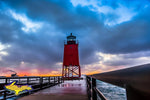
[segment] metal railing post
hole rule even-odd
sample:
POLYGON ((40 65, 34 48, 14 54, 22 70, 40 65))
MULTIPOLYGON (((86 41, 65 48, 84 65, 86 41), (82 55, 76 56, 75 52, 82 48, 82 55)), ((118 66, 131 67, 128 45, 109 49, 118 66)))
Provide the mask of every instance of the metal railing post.
POLYGON ((99 95, 100 99, 101 100, 107 100, 103 94, 97 89, 96 84, 96 79, 88 76, 86 76, 87 82, 87 92, 89 100, 98 100, 97 96, 98 97, 99 95))
POLYGON ((6 100, 6 91, 4 91, 4 94, 3 99, 6 100))
POLYGON ((42 89, 43 81, 43 77, 40 77, 40 89, 42 89))
POLYGON ((29 84, 29 77, 27 77, 27 84, 29 84))
POLYGON ((64 81, 62 76, 61 79, 61 83, 65 82, 64 81))
POLYGON ((5 84, 7 84, 7 77, 5 80, 5 84))
POLYGON ((55 75, 54 77, 53 81, 54 79, 54 85, 55 83, 55 75))
POLYGON ((50 77, 48 77, 48 84, 50 84, 50 77))
POLYGON ((56 75, 56 85, 58 81, 58 77, 56 75))
POLYGON ((87 81, 87 91, 89 99, 91 100, 92 94, 92 88, 91 84, 92 86, 91 81, 91 77, 86 76, 88 77, 86 77, 87 81))
POLYGON ((19 77, 19 82, 18 82, 20 85, 21 81, 20 83, 20 79, 19 77))
POLYGON ((64 80, 64 77, 63 76, 61 78, 63 84, 64 80))
POLYGON ((58 83, 60 83, 60 77, 58 75, 58 83))
POLYGON ((96 79, 92 78, 92 98, 93 100, 97 100, 97 94, 95 90, 93 89, 96 88, 96 79))
POLYGON ((7 83, 10 83, 10 78, 9 78, 7 83))

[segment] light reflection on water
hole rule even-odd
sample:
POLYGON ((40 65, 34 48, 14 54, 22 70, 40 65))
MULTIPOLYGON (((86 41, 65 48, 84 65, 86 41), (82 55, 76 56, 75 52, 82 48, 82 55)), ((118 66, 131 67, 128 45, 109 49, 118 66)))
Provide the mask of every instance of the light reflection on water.
POLYGON ((118 87, 114 85, 112 85, 108 83, 107 83, 97 80, 97 87, 103 94, 108 100, 127 100, 126 97, 126 90, 123 88, 118 87))

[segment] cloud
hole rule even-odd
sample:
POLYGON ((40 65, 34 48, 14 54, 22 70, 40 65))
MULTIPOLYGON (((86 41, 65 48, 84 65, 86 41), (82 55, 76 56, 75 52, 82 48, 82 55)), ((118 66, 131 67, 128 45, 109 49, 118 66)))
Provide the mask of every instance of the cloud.
POLYGON ((20 21, 23 25, 24 23, 24 27, 22 27, 22 30, 26 32, 32 31, 35 32, 38 31, 36 30, 42 27, 42 23, 37 22, 33 22, 27 18, 24 14, 18 14, 11 10, 9 10, 9 12, 12 16, 14 19, 20 21))
MULTIPOLYGON (((144 51, 149 50, 150 40, 149 41, 150 35, 150 29, 148 27, 150 26, 149 21, 149 15, 141 14, 143 15, 140 15, 133 20, 129 22, 113 27, 115 29, 111 31, 110 31, 104 35, 110 35, 104 39, 106 40, 100 40, 96 41, 99 42, 102 49, 105 49, 102 51, 112 53, 126 53, 133 52, 144 51), (107 40, 109 41, 104 41, 107 40)), ((144 12, 147 13, 149 12, 144 12)))
POLYGON ((150 59, 149 51, 147 52, 143 51, 143 52, 130 53, 126 54, 116 54, 118 55, 114 54, 107 54, 99 52, 97 52, 97 54, 100 58, 100 60, 101 58, 100 63, 107 66, 124 66, 128 67, 136 65, 149 63, 149 57, 150 59))
POLYGON ((24 0, 14 0, 13 2, 7 0, 1 1, 0 20, 0 41, 2 45, 8 45, 12 46, 2 51, 8 53, 8 56, 0 55, 1 59, 0 61, 1 67, 15 68, 18 67, 18 69, 22 70, 21 62, 24 62, 25 70, 30 69, 37 72, 42 68, 44 72, 55 70, 60 71, 62 65, 56 65, 62 62, 63 58, 63 49, 64 41, 69 33, 73 32, 73 34, 77 36, 79 43, 80 62, 82 66, 88 65, 88 68, 83 67, 83 69, 88 70, 92 69, 92 65, 95 66, 94 68, 100 71, 106 70, 110 70, 117 66, 123 67, 124 66, 130 66, 136 64, 138 60, 140 62, 137 64, 144 63, 143 57, 148 57, 144 59, 150 58, 146 55, 150 50, 150 28, 149 30, 150 22, 150 13, 149 15, 150 3, 147 1, 131 1, 131 2, 119 0, 117 2, 104 0, 106 1, 97 2, 97 0, 91 1, 91 0, 84 2, 72 0, 59 1, 51 0, 41 0, 37 2, 33 0, 28 1, 24 0), (115 59, 103 61, 103 59, 107 57, 97 56, 97 52, 104 54, 114 55, 115 59), (136 58, 136 61, 131 58, 136 58), (114 24, 110 26, 108 24, 114 24), (124 60, 128 58, 125 62, 124 60))
POLYGON ((96 0, 83 0, 81 1, 71 0, 71 4, 72 3, 74 7, 78 7, 79 6, 85 7, 85 6, 89 8, 90 10, 95 12, 98 13, 99 17, 103 17, 103 18, 105 25, 111 26, 125 22, 130 21, 133 17, 137 15, 140 9, 141 10, 145 5, 146 7, 147 3, 149 4, 148 0, 147 2, 146 0, 141 2, 140 0, 138 1, 130 1, 130 2, 123 0, 118 0, 114 2, 113 0, 100 0, 102 1, 96 0), (102 15, 104 16, 101 16, 102 15))
POLYGON ((63 49, 63 40, 65 37, 65 35, 63 34, 58 35, 60 36, 55 35, 59 33, 59 31, 56 32, 56 31, 53 26, 48 23, 44 22, 44 27, 40 26, 42 27, 42 29, 38 29, 38 33, 37 31, 35 35, 34 32, 27 32, 30 34, 26 34, 26 31, 22 30, 24 20, 22 20, 22 22, 20 17, 19 21, 13 18, 14 17, 9 15, 11 14, 8 14, 1 12, 0 28, 1 30, 0 36, 0 40, 1 44, 2 44, 0 48, 2 49, 8 45, 9 47, 10 48, 5 48, 4 50, 0 52, 1 56, 0 54, 1 62, 0 60, 1 67, 7 67, 11 68, 20 67, 20 63, 23 61, 30 64, 27 64, 26 66, 27 68, 32 67, 30 66, 36 65, 38 69, 38 67, 45 67, 55 69, 55 63, 60 62, 62 61, 63 49), (7 52, 9 54, 6 56, 7 52))

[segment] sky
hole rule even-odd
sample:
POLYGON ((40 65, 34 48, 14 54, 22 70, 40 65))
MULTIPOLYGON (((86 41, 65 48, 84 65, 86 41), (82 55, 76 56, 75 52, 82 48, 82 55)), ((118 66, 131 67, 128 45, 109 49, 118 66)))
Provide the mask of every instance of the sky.
POLYGON ((150 1, 146 0, 79 0, 14 0, 0 0, 0 76, 11 75, 13 70, 18 73, 19 76, 28 75, 32 76, 37 75, 59 75, 61 74, 63 58, 64 42, 67 36, 71 33, 76 36, 79 43, 79 55, 81 70, 82 74, 90 74, 106 72, 114 70, 136 66, 137 65, 146 64, 150 62, 150 12, 150 1))

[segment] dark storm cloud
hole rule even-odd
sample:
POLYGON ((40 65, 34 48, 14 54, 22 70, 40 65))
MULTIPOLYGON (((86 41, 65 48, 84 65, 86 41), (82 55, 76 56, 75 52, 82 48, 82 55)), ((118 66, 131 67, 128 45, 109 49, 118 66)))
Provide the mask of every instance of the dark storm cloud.
POLYGON ((0 41, 3 43, 8 43, 12 42, 16 39, 15 37, 20 31, 21 33, 20 28, 22 25, 22 24, 16 21, 8 16, 4 15, 1 11, 0 14, 0 41))
MULTIPOLYGON (((6 52, 8 52, 8 56, 2 56, 3 61, 0 61, 1 66, 5 66, 3 67, 9 66, 7 67, 14 66, 19 66, 20 62, 22 61, 30 63, 36 64, 39 66, 49 67, 53 67, 54 64, 62 61, 63 49, 63 40, 65 37, 63 34, 58 36, 56 35, 48 35, 51 34, 52 33, 54 34, 52 30, 48 32, 49 34, 47 34, 46 35, 47 28, 51 29, 51 27, 45 25, 46 28, 44 28, 38 32, 36 33, 26 33, 21 30, 21 28, 23 25, 19 22, 11 18, 4 14, 0 13, 0 31, 1 29, 0 36, 0 42, 5 45, 9 44, 11 47, 5 49, 6 52)), ((54 33, 57 34, 57 33, 58 32, 54 33)))
MULTIPOLYGON (((20 64, 21 61, 27 62, 32 64, 37 64, 38 66, 49 67, 53 67, 54 64, 62 61, 62 55, 63 51, 62 46, 59 47, 58 41, 55 40, 56 37, 52 37, 55 39, 51 39, 53 38, 49 36, 46 37, 41 34, 41 35, 38 36, 34 35, 34 37, 29 35, 19 36, 19 40, 12 42, 14 43, 10 43, 11 45, 11 47, 6 50, 9 54, 8 56, 5 56, 2 58, 4 62, 5 61, 3 66, 7 65, 8 66, 16 64, 16 66, 20 64), (56 47, 53 45, 55 42, 56 47)), ((60 40, 61 42, 61 39, 60 40)), ((63 43, 62 44, 63 46, 63 43)))
POLYGON ((146 0, 142 2, 143 1, 138 1, 134 0, 136 1, 129 1, 121 3, 121 2, 119 3, 128 6, 126 7, 132 6, 133 9, 133 6, 135 10, 139 10, 137 16, 133 17, 131 21, 125 22, 115 26, 111 28, 108 28, 108 31, 103 33, 102 35, 105 35, 105 38, 102 38, 97 41, 99 44, 100 42, 99 46, 103 52, 108 53, 112 53, 116 54, 121 53, 129 53, 142 51, 146 51, 150 50, 150 27, 150 13, 149 15, 150 6, 146 7, 146 4, 149 5, 149 2, 146 0), (128 3, 129 2, 131 3, 128 3), (137 6, 134 6, 135 5, 137 6))
MULTIPOLYGON (((91 11, 86 7, 76 7, 78 8, 74 9, 71 3, 69 2, 62 2, 65 3, 62 9, 62 5, 63 5, 61 1, 59 2, 40 1, 36 2, 32 1, 24 1, 24 3, 20 2, 14 3, 16 2, 9 2, 8 0, 8 3, 11 7, 16 9, 17 12, 25 11, 25 12, 28 16, 29 17, 35 20, 39 20, 40 19, 43 21, 47 21, 55 25, 55 27, 65 34, 70 32, 74 32, 77 36, 80 42, 81 43, 85 43, 85 44, 81 45, 81 62, 85 63, 89 63, 94 61, 97 58, 91 55, 94 55, 94 48, 88 48, 88 46, 93 46, 90 42, 91 38, 90 40, 89 36, 92 37, 92 33, 91 35, 87 35, 92 29, 93 31, 93 26, 95 29, 95 26, 100 28, 104 25, 100 22, 99 22, 96 20, 97 18, 95 13, 91 11), (89 45, 84 45, 86 44, 86 42, 90 43, 89 45), (95 59, 91 60, 89 59, 93 58, 95 59), (89 32, 86 31, 89 30, 89 32), (88 40, 86 39, 87 37, 88 39, 88 40), (86 49, 86 53, 85 51, 86 49), (87 58, 88 60, 86 60, 87 58), (69 6, 66 6, 67 5, 69 6), (82 60, 83 59, 85 60, 82 60)), ((59 38, 59 35, 57 35, 56 40, 59 38)), ((62 46, 58 45, 55 46, 59 47, 57 46, 63 47, 63 44, 62 46)), ((60 40, 64 39, 66 38, 63 38, 60 40)), ((62 50, 64 49, 60 49, 58 50, 62 50)), ((56 42, 53 43, 56 44, 56 42)), ((59 44, 58 42, 57 44, 59 44)))
MULTIPOLYGON (((44 1, 34 2, 34 0, 32 1, 24 1, 24 3, 20 2, 16 3, 14 2, 10 2, 10 4, 20 12, 24 9, 29 17, 36 19, 37 18, 38 19, 42 18, 43 20, 47 20, 51 23, 52 23, 60 30, 65 33, 69 31, 78 32, 81 39, 80 41, 82 44, 82 40, 87 39, 85 38, 89 37, 89 42, 95 41, 96 45, 92 46, 94 48, 98 48, 98 50, 108 53, 124 53, 141 51, 150 49, 150 34, 149 36, 150 31, 149 26, 150 26, 149 17, 150 19, 149 12, 149 7, 137 13, 139 13, 139 14, 130 21, 122 23, 113 27, 114 28, 109 28, 104 27, 104 25, 102 19, 100 21, 97 17, 97 14, 89 10, 88 7, 84 7, 78 6, 74 9, 73 7, 69 1, 68 2, 66 1, 62 3, 62 1, 56 1, 58 2, 50 1, 44 1), (83 31, 86 30, 88 31, 83 31), (92 35, 95 34, 97 35, 92 35)), ((138 10, 144 6, 144 4, 143 3, 140 5, 141 0, 140 2, 134 1, 130 2, 130 5, 128 2, 130 1, 119 1, 116 3, 110 2, 109 4, 106 0, 105 2, 102 2, 102 4, 106 4, 112 7, 113 7, 117 8, 119 3, 122 3, 122 5, 127 5, 125 6, 130 7, 136 5, 135 10, 138 10)), ((111 19, 114 20, 113 16, 111 19)), ((148 2, 149 1, 144 1, 144 2, 148 2)), ((91 47, 89 50, 91 51, 91 47)))
MULTIPOLYGON (((139 14, 130 21, 122 23, 112 27, 104 26, 104 20, 103 14, 99 14, 103 16, 101 18, 98 13, 91 11, 88 7, 84 6, 84 7, 80 6, 74 7, 69 0, 39 0, 38 2, 35 0, 13 0, 13 2, 10 0, 2 0, 10 9, 15 10, 16 13, 24 13, 29 18, 34 21, 40 21, 44 23, 44 25, 40 31, 33 33, 31 32, 28 34, 21 30, 22 24, 19 22, 6 15, 1 13, 0 28, 1 31, 0 36, 0 41, 5 44, 9 44, 12 46, 6 50, 9 54, 8 56, 4 56, 3 60, 8 62, 1 62, 3 66, 7 65, 8 66, 14 63, 18 64, 22 61, 33 63, 46 67, 51 67, 56 63, 62 61, 63 49, 63 41, 68 33, 73 32, 77 37, 79 41, 79 48, 81 64, 91 64, 98 61, 98 57, 94 54, 97 52, 101 52, 117 54, 122 53, 130 53, 134 52, 150 50, 150 28, 149 30, 150 22, 150 16, 149 12, 148 12, 150 8, 148 7, 143 10, 138 12, 139 14), (51 31, 51 26, 47 26, 47 23, 51 24, 55 29, 51 31)), ((123 2, 119 1, 116 3, 106 1, 101 4, 113 7, 115 10, 118 6, 118 4, 123 2)), ((115 20, 117 16, 112 14, 107 16, 114 20, 115 20)), ((130 3, 131 5, 124 1, 123 5, 130 6, 134 5, 134 2, 130 3)), ((143 3, 134 9, 138 10, 143 7, 143 3)), ((117 65, 118 63, 114 64, 117 65)))
POLYGON ((72 5, 70 1, 69 0, 65 0, 65 2, 59 1, 56 2, 52 0, 53 1, 44 0, 40 0, 37 2, 33 1, 35 0, 29 1, 23 0, 24 2, 16 0, 16 2, 6 1, 11 7, 16 8, 14 9, 18 12, 22 12, 24 11, 30 18, 39 20, 40 19, 48 21, 51 23, 55 24, 55 28, 56 27, 60 29, 65 32, 71 31, 76 32, 78 28, 78 30, 84 30, 91 27, 102 24, 103 23, 97 22, 97 18, 96 14, 88 9, 88 7, 80 7, 80 6, 75 9, 72 5))
POLYGON ((150 50, 150 27, 150 14, 148 13, 150 9, 150 8, 147 8, 147 10, 143 12, 143 11, 141 12, 139 16, 136 17, 131 21, 123 23, 114 27, 113 28, 112 30, 107 33, 103 34, 108 36, 105 38, 103 38, 97 41, 99 44, 100 42, 99 47, 102 48, 103 52, 110 53, 129 53, 134 52, 145 51, 150 50))

